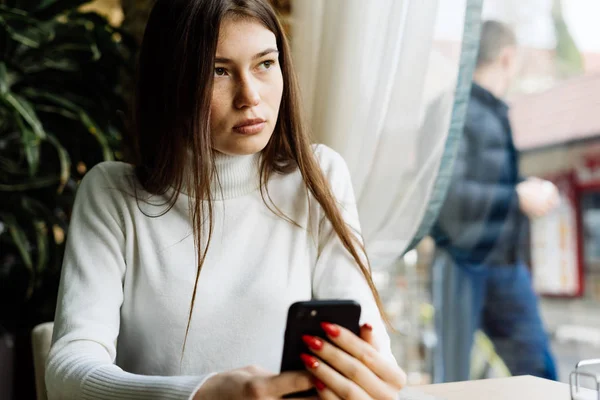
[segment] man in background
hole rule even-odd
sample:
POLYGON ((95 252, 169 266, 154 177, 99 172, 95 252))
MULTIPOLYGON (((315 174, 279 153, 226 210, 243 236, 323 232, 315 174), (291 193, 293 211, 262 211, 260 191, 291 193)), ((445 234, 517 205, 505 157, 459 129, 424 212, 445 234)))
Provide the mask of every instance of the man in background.
POLYGON ((432 273, 434 303, 436 310, 436 328, 440 340, 435 355, 434 378, 435 382, 469 380, 471 349, 475 332, 481 329, 491 339, 497 352, 513 375, 528 374, 556 380, 556 373, 547 335, 542 324, 528 269, 523 260, 519 245, 521 233, 526 217, 533 218, 544 216, 557 206, 559 201, 558 191, 552 183, 535 178, 520 179, 518 169, 518 156, 514 146, 508 116, 508 107, 503 100, 517 72, 517 44, 515 35, 509 27, 499 22, 488 21, 483 24, 476 70, 470 97, 463 136, 447 196, 432 234, 438 247, 432 273))

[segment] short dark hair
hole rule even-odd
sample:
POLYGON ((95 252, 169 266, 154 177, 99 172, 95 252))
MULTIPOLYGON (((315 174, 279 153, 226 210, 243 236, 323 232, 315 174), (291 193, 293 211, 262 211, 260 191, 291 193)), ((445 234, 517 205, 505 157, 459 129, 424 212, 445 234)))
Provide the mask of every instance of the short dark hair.
POLYGON ((501 22, 492 20, 488 20, 483 23, 481 31, 479 49, 477 59, 477 67, 487 64, 496 60, 504 48, 512 46, 516 46, 517 42, 516 35, 511 27, 501 22))

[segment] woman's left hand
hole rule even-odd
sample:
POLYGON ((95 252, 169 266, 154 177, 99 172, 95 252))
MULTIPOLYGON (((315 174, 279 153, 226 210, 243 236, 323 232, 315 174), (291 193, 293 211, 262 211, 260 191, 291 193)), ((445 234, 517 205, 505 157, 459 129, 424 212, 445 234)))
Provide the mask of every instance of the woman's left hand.
POLYGON ((359 337, 344 328, 337 325, 324 323, 323 328, 335 346, 317 337, 305 336, 304 340, 314 355, 303 354, 302 358, 308 370, 315 378, 315 385, 319 391, 320 398, 324 400, 344 399, 353 400, 366 400, 370 399, 387 400, 396 400, 399 391, 405 386, 406 376, 402 369, 386 360, 379 352, 373 340, 371 327, 367 324, 363 326, 359 337))

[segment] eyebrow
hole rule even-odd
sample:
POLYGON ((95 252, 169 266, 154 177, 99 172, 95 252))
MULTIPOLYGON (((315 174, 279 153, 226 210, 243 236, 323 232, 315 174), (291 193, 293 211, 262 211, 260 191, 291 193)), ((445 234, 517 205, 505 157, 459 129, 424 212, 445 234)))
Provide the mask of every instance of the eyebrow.
MULTIPOLYGON (((265 56, 272 53, 279 53, 279 51, 275 48, 269 48, 253 56, 253 60, 255 60, 265 56)), ((216 57, 215 59, 215 63, 219 63, 228 64, 233 62, 232 60, 224 57, 216 57)))

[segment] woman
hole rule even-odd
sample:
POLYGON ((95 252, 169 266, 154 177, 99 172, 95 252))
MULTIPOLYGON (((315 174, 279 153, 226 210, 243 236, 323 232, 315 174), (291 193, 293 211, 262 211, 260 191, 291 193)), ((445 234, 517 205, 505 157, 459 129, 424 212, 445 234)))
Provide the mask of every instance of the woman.
POLYGON ((60 289, 53 344, 47 366, 46 380, 50 399, 274 399, 317 386, 321 399, 394 399, 405 378, 393 360, 363 248, 355 233, 359 227, 349 174, 341 157, 324 146, 311 147, 299 114, 299 96, 287 43, 274 13, 265 0, 158 0, 150 16, 141 51, 135 121, 137 160, 135 167, 121 163, 102 163, 90 171, 80 185, 71 224, 60 289), (362 303, 364 322, 360 338, 337 326, 328 326, 328 335, 339 348, 313 337, 304 337, 313 354, 303 354, 308 371, 278 374, 287 309, 293 302, 312 298, 352 298, 362 303))

